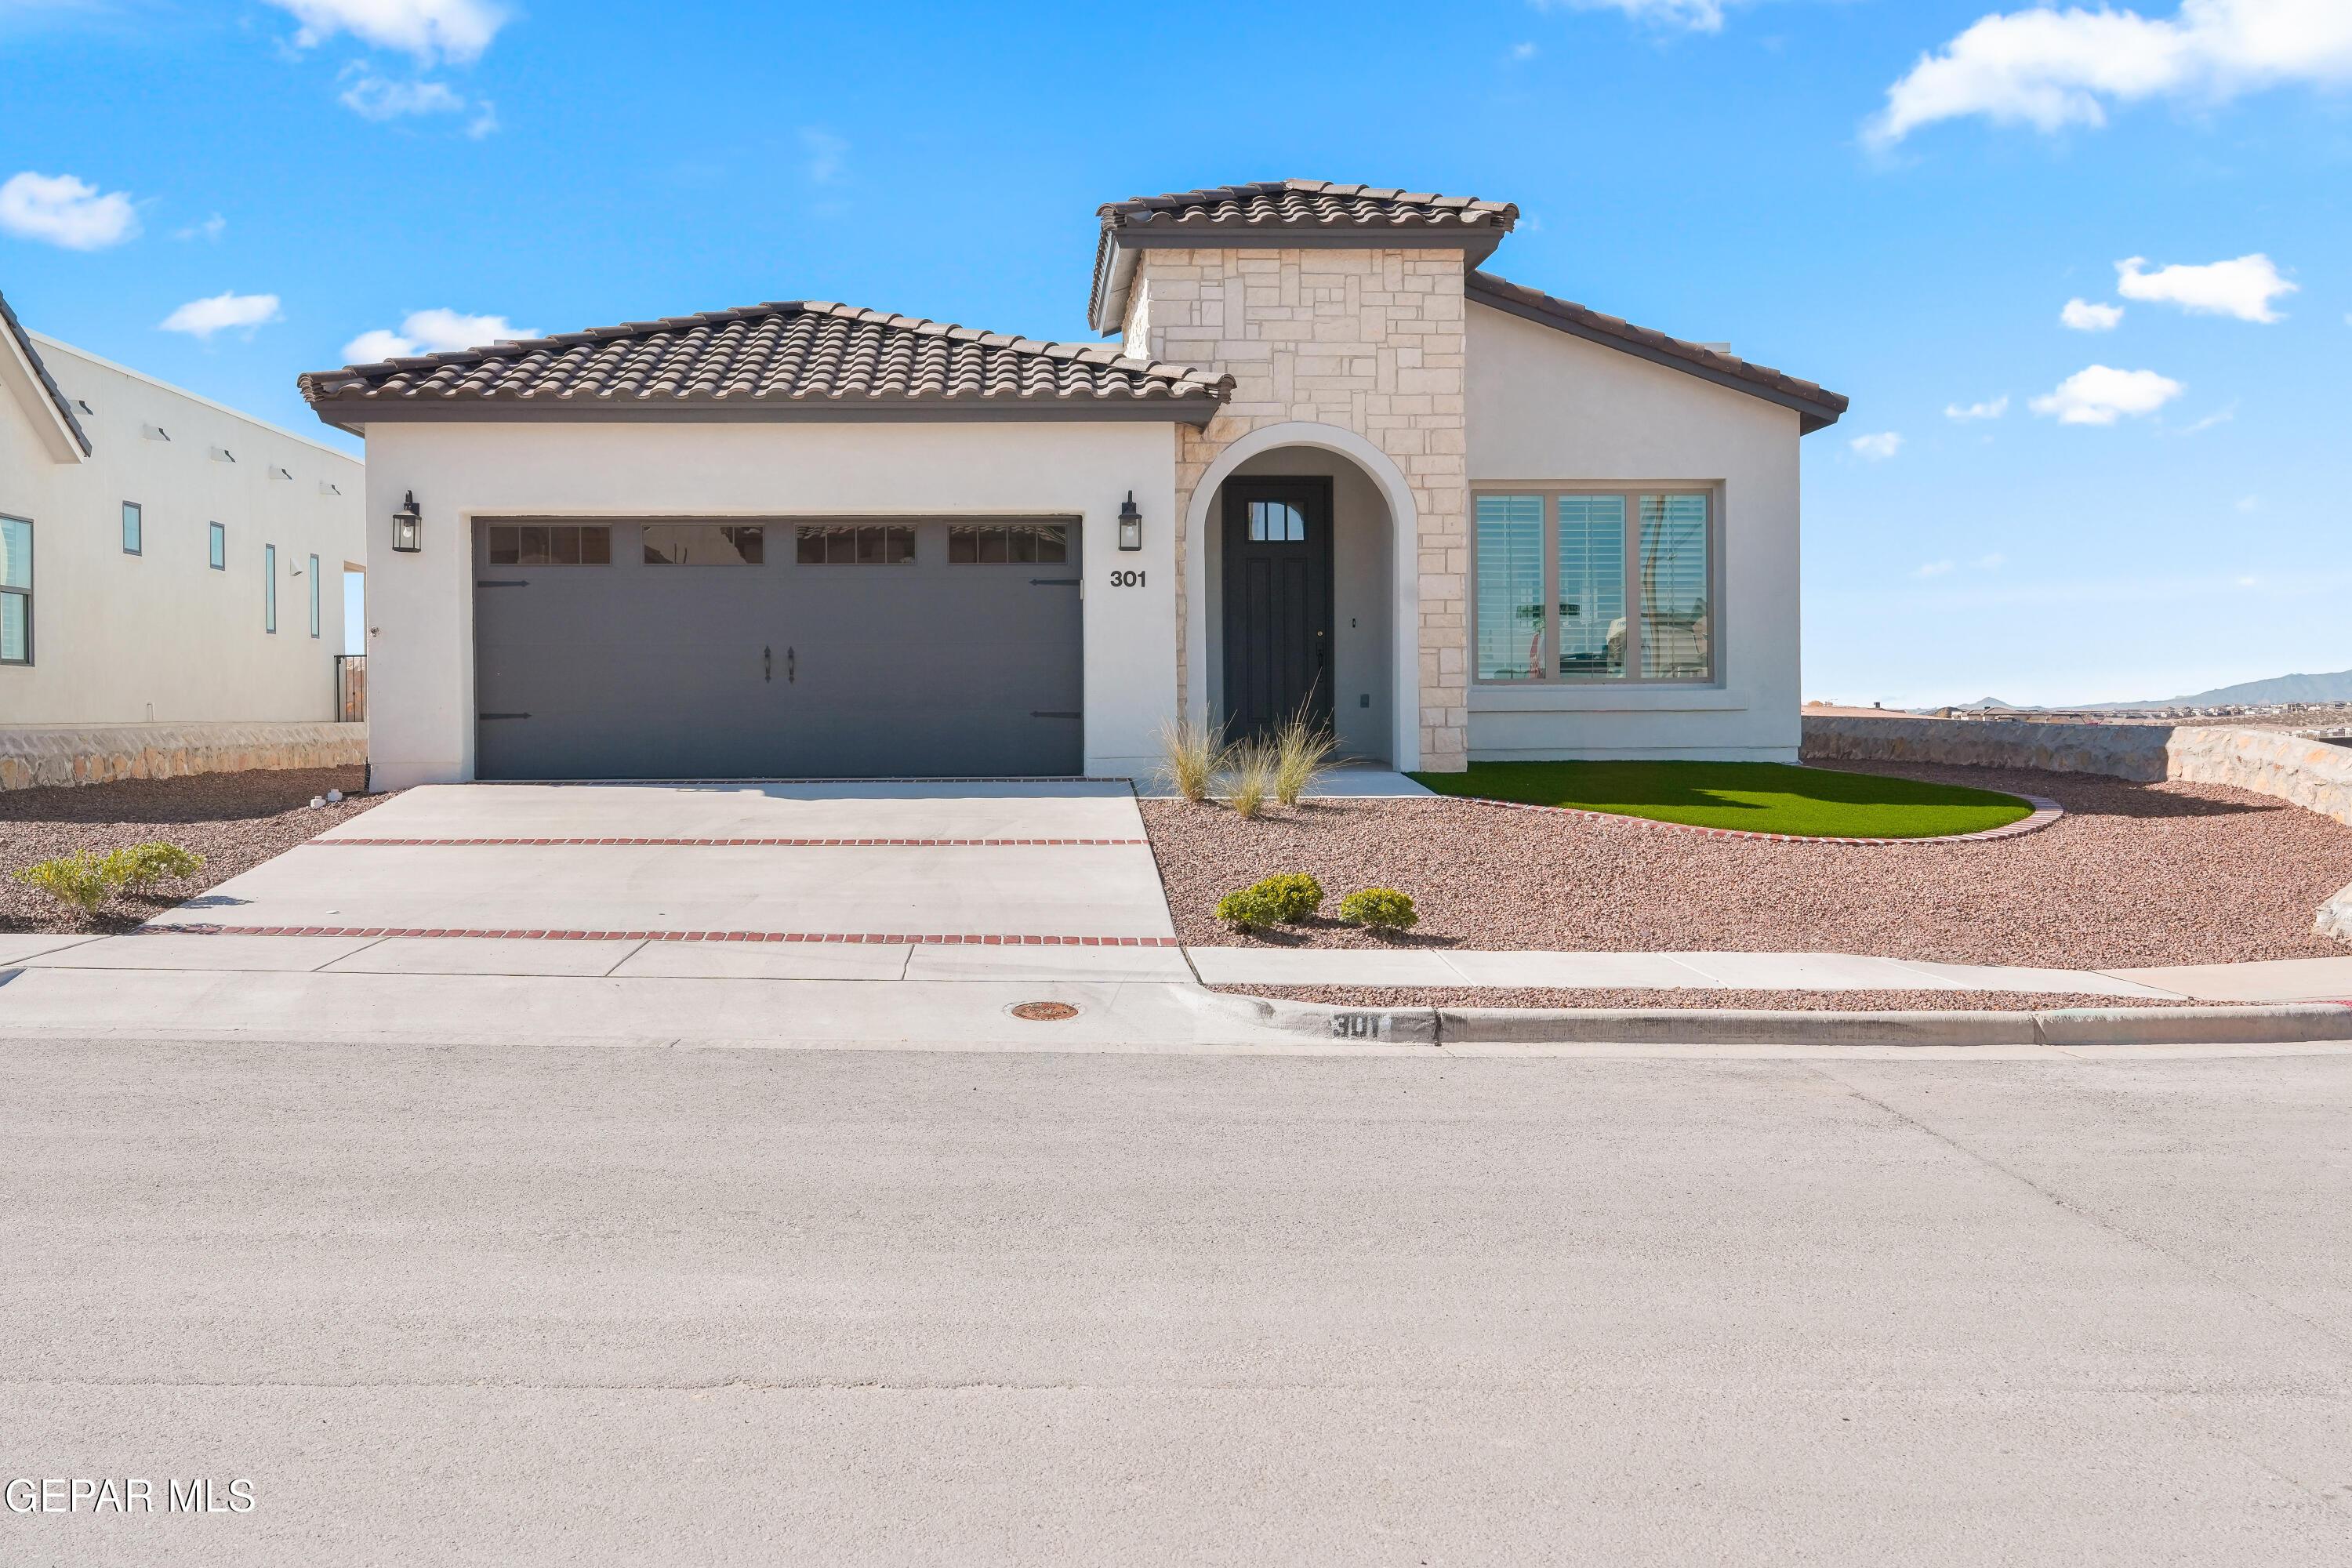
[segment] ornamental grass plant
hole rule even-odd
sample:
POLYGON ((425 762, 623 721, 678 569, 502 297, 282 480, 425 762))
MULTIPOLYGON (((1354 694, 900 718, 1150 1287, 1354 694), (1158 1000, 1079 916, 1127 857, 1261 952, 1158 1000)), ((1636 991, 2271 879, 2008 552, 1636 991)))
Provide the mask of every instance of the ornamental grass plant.
POLYGON ((1208 797, 1225 751, 1222 726, 1207 727, 1184 717, 1164 721, 1154 736, 1160 758, 1155 775, 1165 786, 1188 802, 1200 805, 1208 797))
POLYGON ((1262 738, 1253 738, 1236 743, 1226 752, 1224 761, 1230 775, 1226 801, 1236 815, 1245 819, 1257 818, 1274 787, 1280 756, 1272 742, 1262 738))
POLYGON ((1286 806, 1292 806, 1328 772, 1339 745, 1329 727, 1310 721, 1304 709, 1276 730, 1272 741, 1276 753, 1274 789, 1277 799, 1286 806))

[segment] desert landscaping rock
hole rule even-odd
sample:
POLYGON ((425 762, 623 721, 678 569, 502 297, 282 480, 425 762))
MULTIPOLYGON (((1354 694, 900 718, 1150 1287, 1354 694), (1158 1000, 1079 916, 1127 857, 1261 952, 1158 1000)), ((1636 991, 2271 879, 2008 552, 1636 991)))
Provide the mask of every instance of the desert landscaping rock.
POLYGON ((0 873, 89 848, 101 852, 150 840, 168 840, 205 857, 205 869, 192 879, 163 884, 152 897, 117 896, 89 923, 11 876, 0 875, 0 931, 124 931, 388 799, 388 795, 364 795, 364 767, 259 770, 12 791, 0 795, 0 873), (344 792, 343 801, 314 808, 308 803, 332 789, 344 792))
POLYGON ((2352 829, 2273 797, 2217 784, 2131 782, 2092 774, 1976 767, 1841 763, 1840 767, 2048 796, 2069 814, 2046 831, 1976 844, 1853 846, 1726 839, 1446 800, 1325 800, 1242 822, 1222 807, 1150 799, 1141 804, 1181 938, 1192 945, 1416 946, 1569 951, 1830 951, 1929 961, 2090 969, 2340 955, 2342 944, 2313 931, 2315 910, 2352 879, 2352 829), (1312 873, 1336 900, 1357 887, 1396 887, 1415 898, 1423 923, 1395 944, 1329 921, 1245 938, 1208 916, 1219 894, 1284 870, 1312 873))

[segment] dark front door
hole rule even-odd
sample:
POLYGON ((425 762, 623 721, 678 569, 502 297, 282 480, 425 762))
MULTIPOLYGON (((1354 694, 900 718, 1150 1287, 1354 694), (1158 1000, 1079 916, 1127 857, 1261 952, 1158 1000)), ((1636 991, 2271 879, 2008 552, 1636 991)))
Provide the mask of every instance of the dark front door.
POLYGON ((1224 487, 1223 593, 1224 698, 1230 735, 1238 738, 1265 732, 1303 713, 1310 722, 1329 727, 1333 710, 1331 487, 1328 479, 1229 480, 1224 487))

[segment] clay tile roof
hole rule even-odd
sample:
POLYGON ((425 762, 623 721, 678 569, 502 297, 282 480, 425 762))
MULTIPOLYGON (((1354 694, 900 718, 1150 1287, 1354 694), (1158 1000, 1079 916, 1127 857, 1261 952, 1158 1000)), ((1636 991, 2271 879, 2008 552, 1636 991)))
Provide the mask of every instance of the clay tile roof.
POLYGON ((1125 357, 1114 346, 1043 342, 838 303, 798 300, 635 323, 304 374, 298 382, 306 399, 329 422, 420 416, 422 409, 478 405, 480 418, 543 408, 555 418, 603 419, 705 410, 716 416, 856 418, 862 412, 953 418, 964 413, 1113 418, 1124 411, 1204 422, 1230 397, 1233 378, 1195 368, 1125 357))
POLYGON ((1481 271, 1472 271, 1465 283, 1467 299, 1605 345, 1623 350, 1798 410, 1803 434, 1834 423, 1849 407, 1849 399, 1812 383, 1696 342, 1677 339, 1481 271))
POLYGON ((1485 258, 1514 227, 1519 213, 1515 204, 1312 180, 1282 180, 1200 189, 1106 204, 1097 209, 1100 229, 1089 298, 1089 320, 1099 331, 1116 331, 1124 316, 1136 246, 1196 245, 1210 247, 1329 246, 1461 248, 1467 263, 1485 258))
POLYGON ((1186 228, 1275 227, 1351 228, 1483 227, 1499 234, 1512 228, 1518 215, 1515 205, 1320 181, 1286 180, 1225 186, 1137 198, 1102 205, 1097 213, 1106 229, 1169 226, 1186 228))

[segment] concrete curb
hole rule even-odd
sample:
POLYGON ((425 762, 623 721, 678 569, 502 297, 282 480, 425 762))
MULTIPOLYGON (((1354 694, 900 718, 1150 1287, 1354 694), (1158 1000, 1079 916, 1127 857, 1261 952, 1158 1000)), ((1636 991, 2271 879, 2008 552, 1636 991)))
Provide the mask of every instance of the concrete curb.
POLYGON ((1999 1011, 1975 1010, 1849 1013, 1808 1011, 1681 1009, 1593 1010, 1492 1008, 1356 1008, 1212 992, 1206 1005, 1251 1026, 1328 1040, 1414 1044, 1846 1045, 1948 1047, 2278 1044, 2352 1040, 2352 1001, 2233 1006, 1999 1011))

